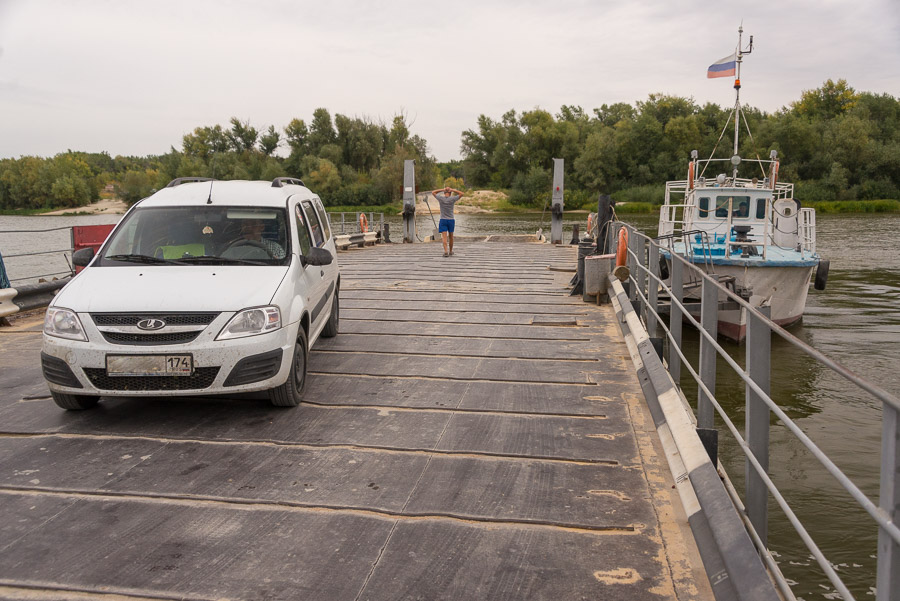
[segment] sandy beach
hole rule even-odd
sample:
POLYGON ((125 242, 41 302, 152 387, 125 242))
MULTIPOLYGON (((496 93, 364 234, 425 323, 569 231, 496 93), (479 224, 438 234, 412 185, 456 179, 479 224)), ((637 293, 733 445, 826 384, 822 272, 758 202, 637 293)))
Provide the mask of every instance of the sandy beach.
POLYGON ((124 201, 117 199, 103 199, 89 205, 58 210, 40 214, 51 216, 57 215, 96 214, 124 214, 128 207, 124 201))

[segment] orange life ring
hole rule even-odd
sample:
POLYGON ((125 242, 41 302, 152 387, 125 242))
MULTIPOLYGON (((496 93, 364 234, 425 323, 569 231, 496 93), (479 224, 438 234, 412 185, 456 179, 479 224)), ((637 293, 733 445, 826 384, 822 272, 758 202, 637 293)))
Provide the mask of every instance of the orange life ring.
POLYGON ((623 227, 619 230, 616 254, 616 266, 624 266, 626 263, 627 255, 628 235, 626 227, 623 227))
POLYGON ((368 232, 368 221, 366 216, 364 213, 360 213, 359 219, 360 231, 364 233, 368 232))
POLYGON ((688 179, 688 189, 691 190, 694 188, 694 161, 689 162, 688 179))
POLYGON ((592 230, 592 218, 593 214, 591 213, 590 212, 587 218, 587 235, 590 235, 592 230))

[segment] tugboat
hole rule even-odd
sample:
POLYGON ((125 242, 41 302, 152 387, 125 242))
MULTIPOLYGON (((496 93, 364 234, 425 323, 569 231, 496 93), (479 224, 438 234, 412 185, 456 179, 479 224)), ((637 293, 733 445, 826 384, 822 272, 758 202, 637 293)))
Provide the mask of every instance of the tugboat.
MULTIPOLYGON (((743 56, 752 53, 753 37, 746 49, 742 49, 742 26, 736 52, 709 67, 708 77, 735 76, 736 102, 723 131, 734 121, 734 146, 731 158, 715 158, 715 147, 707 160, 699 160, 697 150, 692 151, 685 180, 667 182, 664 203, 661 208, 658 234, 663 256, 671 268, 671 252, 680 255, 733 290, 755 307, 770 307, 772 320, 783 326, 794 324, 803 317, 810 282, 815 273, 815 288, 825 289, 829 263, 816 252, 815 210, 801 206, 793 196, 794 185, 778 179, 779 162, 777 152, 771 151, 768 160, 743 158, 738 154, 740 122, 744 118, 740 102, 740 70, 743 56), (725 163, 727 172, 706 176, 707 169, 715 170, 717 164, 725 163), (738 177, 741 166, 759 175, 738 177)), ((724 294, 720 298, 718 333, 739 343, 746 335, 746 312, 736 303, 727 301, 724 294)), ((684 282, 684 299, 689 302, 700 298, 700 281, 684 282)))

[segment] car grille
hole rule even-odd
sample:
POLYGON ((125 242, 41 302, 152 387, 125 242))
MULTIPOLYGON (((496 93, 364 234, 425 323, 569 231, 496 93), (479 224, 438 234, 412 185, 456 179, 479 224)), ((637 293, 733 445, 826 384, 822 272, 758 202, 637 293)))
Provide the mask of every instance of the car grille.
POLYGON ((190 342, 197 338, 202 330, 197 331, 145 334, 100 331, 107 341, 114 344, 133 345, 162 345, 181 344, 190 342))
POLYGON ((163 319, 169 326, 182 325, 209 325, 220 313, 205 313, 92 313, 91 317, 97 326, 136 326, 140 320, 148 318, 163 319))
POLYGON ((132 391, 156 391, 195 390, 208 388, 213 382, 219 371, 220 367, 203 367, 195 369, 194 375, 186 376, 108 376, 104 368, 84 368, 84 372, 91 382, 97 389, 123 392, 132 391))

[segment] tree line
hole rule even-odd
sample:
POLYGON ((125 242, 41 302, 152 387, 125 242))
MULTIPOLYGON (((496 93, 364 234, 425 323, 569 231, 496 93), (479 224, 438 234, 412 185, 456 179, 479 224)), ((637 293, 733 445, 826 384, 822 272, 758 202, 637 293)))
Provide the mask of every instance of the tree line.
MULTIPOLYGON (((202 126, 183 136, 180 149, 145 157, 112 157, 107 153, 65 152, 50 158, 32 157, 0 159, 0 209, 32 209, 82 206, 98 198, 102 188, 112 183, 118 196, 131 204, 177 177, 196 176, 230 179, 269 180, 279 176, 299 177, 330 206, 368 206, 389 204, 400 199, 404 159, 416 159, 416 185, 427 190, 449 181, 453 187, 484 188, 509 191, 510 202, 525 207, 541 207, 550 196, 553 157, 566 160, 566 207, 591 206, 599 193, 609 193, 618 201, 661 202, 664 181, 685 178, 690 152, 696 148, 704 159, 718 142, 718 157, 729 157, 733 144, 733 123, 726 127, 732 107, 695 103, 692 99, 653 93, 645 101, 604 105, 589 112, 578 106, 563 105, 556 115, 541 109, 519 112, 511 109, 497 120, 480 114, 474 127, 461 133, 461 160, 438 164, 422 137, 412 134, 403 114, 387 123, 315 109, 309 122, 295 118, 283 127, 258 128, 235 117, 226 125, 202 126)), ((780 151, 780 180, 795 182, 795 196, 802 201, 900 199, 900 101, 889 95, 855 91, 845 80, 827 81, 818 89, 803 92, 800 99, 773 114, 744 106, 739 153, 745 158, 768 157, 770 148, 780 151)))
MULTIPOLYGON (((691 99, 652 93, 647 100, 632 105, 625 103, 605 104, 589 113, 577 106, 563 106, 555 116, 542 109, 520 112, 510 110, 498 120, 480 114, 475 128, 463 131, 461 147, 463 158, 457 169, 469 186, 509 189, 512 203, 523 205, 541 204, 550 194, 553 158, 564 158, 566 168, 566 206, 595 203, 597 193, 610 193, 614 199, 661 202, 665 180, 686 179, 690 152, 696 148, 704 159, 718 143, 718 159, 732 155, 734 127, 725 125, 733 108, 707 103, 701 107, 691 99)), ((770 149, 779 151, 781 180, 796 183, 795 196, 803 201, 886 199, 900 199, 900 100, 886 94, 858 93, 843 80, 829 80, 820 88, 804 92, 799 100, 771 115, 751 107, 743 107, 739 154, 745 158, 768 158, 770 149)))
POLYGON ((389 125, 369 119, 335 114, 334 119, 326 108, 314 110, 310 123, 296 117, 280 130, 273 125, 261 131, 246 121, 233 117, 228 125, 202 126, 183 136, 180 151, 173 147, 166 154, 141 157, 112 157, 107 153, 65 152, 50 158, 30 157, 0 159, 0 209, 33 209, 83 206, 97 199, 106 185, 113 185, 117 196, 131 204, 178 177, 212 177, 218 179, 270 180, 282 176, 299 177, 330 206, 387 204, 402 195, 403 165, 406 159, 416 160, 416 179, 425 187, 432 186, 440 173, 424 139, 411 133, 403 115, 396 116, 389 125), (286 156, 275 154, 280 147, 286 156))

